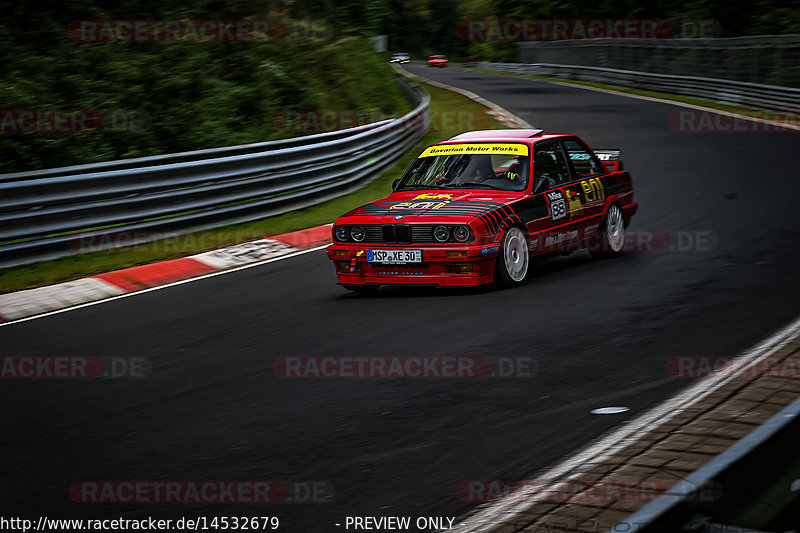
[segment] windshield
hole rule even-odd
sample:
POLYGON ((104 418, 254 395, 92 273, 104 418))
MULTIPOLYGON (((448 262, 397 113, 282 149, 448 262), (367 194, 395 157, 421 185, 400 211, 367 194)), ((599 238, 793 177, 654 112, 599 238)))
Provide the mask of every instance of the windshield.
POLYGON ((526 189, 529 175, 528 150, 527 145, 507 144, 502 145, 476 144, 474 145, 441 145, 428 148, 411 166, 398 184, 396 190, 447 189, 470 188, 521 191, 526 189), (469 153, 475 151, 490 152, 481 154, 469 153), (436 155, 444 151, 451 152, 446 155, 436 155))

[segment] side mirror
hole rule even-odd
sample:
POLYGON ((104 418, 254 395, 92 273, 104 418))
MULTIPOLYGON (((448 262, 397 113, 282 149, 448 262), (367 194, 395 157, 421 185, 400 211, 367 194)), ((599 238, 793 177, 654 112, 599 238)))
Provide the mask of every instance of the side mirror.
POLYGON ((392 184, 392 190, 395 191, 396 191, 398 185, 401 179, 399 178, 397 179, 395 179, 392 184))

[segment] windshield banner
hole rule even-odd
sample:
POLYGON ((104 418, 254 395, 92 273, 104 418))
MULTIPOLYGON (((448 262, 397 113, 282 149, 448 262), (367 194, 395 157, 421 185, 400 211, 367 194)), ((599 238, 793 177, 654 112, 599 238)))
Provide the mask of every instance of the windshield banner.
POLYGON ((479 154, 528 156, 529 152, 528 146, 524 144, 510 143, 493 144, 487 143, 479 144, 459 144, 437 145, 427 148, 419 157, 428 157, 444 155, 479 154))

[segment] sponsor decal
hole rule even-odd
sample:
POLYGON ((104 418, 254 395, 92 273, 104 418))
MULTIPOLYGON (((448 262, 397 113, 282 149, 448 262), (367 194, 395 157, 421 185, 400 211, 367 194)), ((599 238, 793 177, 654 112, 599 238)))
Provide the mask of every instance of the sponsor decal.
POLYGON ((574 151, 570 151, 569 156, 572 161, 587 161, 591 159, 591 157, 589 153, 581 151, 581 152, 574 151))
POLYGON ((484 143, 479 144, 461 144, 439 145, 428 147, 419 157, 433 157, 443 155, 479 154, 500 155, 517 155, 526 156, 530 153, 527 145, 514 143, 502 143, 498 144, 484 143))
POLYGON ((619 160, 620 155, 620 151, 607 151, 603 152, 596 152, 597 157, 602 161, 610 161, 619 160))
POLYGON ((401 202, 393 205, 388 208, 390 209, 438 209, 448 204, 448 201, 438 202, 434 202, 429 201, 425 202, 401 202))
POLYGON ((493 247, 485 248, 481 250, 481 254, 484 255, 491 254, 495 254, 499 251, 499 247, 495 246, 493 247))
POLYGON ((551 219, 554 221, 565 217, 567 212, 566 202, 562 190, 556 190, 547 193, 546 195, 550 208, 551 219))
POLYGON ((559 233, 555 235, 550 235, 546 237, 545 243, 545 247, 549 247, 558 245, 575 240, 577 238, 578 232, 576 229, 571 231, 559 233))
POLYGON ((568 205, 569 209, 570 218, 571 220, 579 218, 582 215, 583 205, 580 198, 580 195, 577 191, 567 190, 568 205))
POLYGON ((437 200, 444 199, 451 200, 453 195, 451 194, 440 194, 426 193, 422 193, 413 198, 416 200, 437 200))
POLYGON ((590 178, 592 179, 585 180, 580 183, 587 203, 591 203, 605 199, 605 194, 603 185, 601 180, 597 178, 590 178))

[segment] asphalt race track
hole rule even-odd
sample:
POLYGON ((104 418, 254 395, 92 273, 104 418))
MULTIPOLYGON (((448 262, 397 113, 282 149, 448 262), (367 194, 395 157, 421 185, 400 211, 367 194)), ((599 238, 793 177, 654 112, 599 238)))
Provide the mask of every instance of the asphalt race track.
POLYGON ((479 93, 545 130, 575 132, 594 148, 619 148, 633 177, 640 208, 631 228, 669 236, 673 249, 631 252, 614 260, 595 262, 585 252, 539 261, 527 285, 513 290, 383 290, 375 297, 352 296, 335 284, 334 270, 323 251, 0 328, 0 355, 145 357, 153 367, 146 378, 89 380, 2 380, 0 447, 1 515, 56 518, 175 517, 207 515, 279 516, 282 531, 313 532, 342 531, 346 515, 460 516, 472 507, 457 497, 458 482, 473 479, 516 479, 535 474, 688 384, 667 374, 669 357, 736 355, 798 315, 800 292, 798 132, 680 132, 667 126, 675 106, 547 83, 455 70, 411 66, 410 71, 479 93), (259 506, 78 504, 69 500, 69 485, 80 480, 231 480, 324 481, 336 489, 328 503, 287 503, 259 506), (469 379, 281 379, 272 370, 277 357, 306 356, 411 356, 475 355, 491 359, 529 357, 535 362, 530 377, 469 379), (591 409, 618 405, 631 407, 626 414, 597 416, 591 409))

